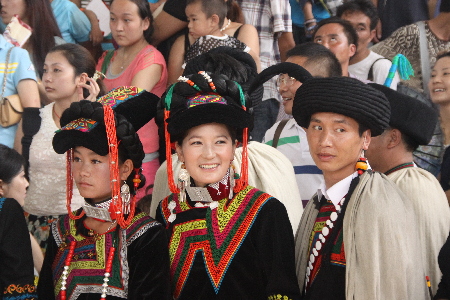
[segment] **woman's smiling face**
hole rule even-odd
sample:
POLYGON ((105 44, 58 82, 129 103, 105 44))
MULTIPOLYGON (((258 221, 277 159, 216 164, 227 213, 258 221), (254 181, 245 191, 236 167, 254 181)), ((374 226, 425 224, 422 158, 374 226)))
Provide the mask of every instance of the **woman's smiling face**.
POLYGON ((236 146, 226 125, 215 123, 210 123, 197 126, 189 130, 181 145, 176 142, 176 148, 179 160, 184 162, 186 168, 197 187, 203 187, 209 184, 220 181, 225 175, 233 159, 236 146))

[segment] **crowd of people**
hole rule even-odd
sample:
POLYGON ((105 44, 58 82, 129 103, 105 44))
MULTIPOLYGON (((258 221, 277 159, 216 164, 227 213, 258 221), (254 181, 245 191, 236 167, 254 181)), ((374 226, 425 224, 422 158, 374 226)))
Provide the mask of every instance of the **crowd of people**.
POLYGON ((0 114, 0 299, 303 299, 412 299, 450 300, 450 26, 450 0, 416 0, 407 5, 400 1, 353 0, 320 1, 310 0, 124 0, 96 1, 109 9, 109 15, 96 15, 96 6, 79 0, 1 0, 0 70, 2 83, 0 114), (104 37, 98 19, 109 19, 110 36, 104 37), (19 99, 19 122, 9 119, 17 110, 12 99, 19 99), (30 35, 17 37, 12 30, 18 26, 30 35))

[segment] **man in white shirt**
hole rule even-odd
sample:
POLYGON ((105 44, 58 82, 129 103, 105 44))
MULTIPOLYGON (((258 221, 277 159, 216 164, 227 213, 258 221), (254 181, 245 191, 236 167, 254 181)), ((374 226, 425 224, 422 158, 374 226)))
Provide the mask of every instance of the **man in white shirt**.
MULTIPOLYGON (((305 130, 301 127, 292 118, 285 121, 275 123, 270 129, 266 131, 263 142, 278 149, 281 152, 290 160, 293 166, 299 190, 302 197, 303 208, 315 193, 319 185, 323 178, 322 173, 315 164, 310 153, 305 130), (275 136, 278 128, 282 128, 279 135, 275 136)), ((326 77, 341 76, 342 72, 339 62, 333 53, 322 45, 310 42, 298 45, 287 52, 287 58, 286 62, 289 62, 300 65, 314 76, 326 77)), ((280 74, 277 81, 278 90, 283 100, 282 104, 287 115, 292 116, 292 107, 295 94, 298 88, 302 83, 287 74, 280 74)))
MULTIPOLYGON (((372 81, 379 84, 384 84, 392 64, 390 60, 372 51, 368 47, 376 32, 376 26, 378 22, 378 16, 377 9, 370 0, 353 0, 345 3, 337 8, 337 16, 351 23, 355 30, 358 36, 357 49, 355 55, 350 58, 348 69, 350 73, 361 79, 372 81)), ((396 90, 399 79, 398 73, 396 73, 390 87, 396 90)))

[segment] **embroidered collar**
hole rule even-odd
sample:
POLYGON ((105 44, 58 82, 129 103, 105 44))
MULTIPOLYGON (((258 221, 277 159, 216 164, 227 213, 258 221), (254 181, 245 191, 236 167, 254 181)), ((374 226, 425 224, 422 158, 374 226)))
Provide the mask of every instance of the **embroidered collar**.
MULTIPOLYGON (((195 202, 204 202, 219 201, 223 199, 228 197, 230 189, 230 174, 228 169, 226 174, 220 181, 215 183, 209 184, 205 187, 198 187, 192 186, 187 189, 190 201, 195 202), (201 194, 209 194, 210 200, 207 200, 209 197, 205 197, 197 196, 201 194)), ((190 181, 193 182, 193 180, 190 181)))
POLYGON ((354 178, 358 176, 357 172, 352 173, 352 174, 338 182, 328 189, 326 188, 324 179, 322 179, 322 181, 320 185, 317 193, 318 195, 318 199, 319 199, 323 196, 328 200, 329 200, 335 205, 336 209, 340 202, 348 192, 351 182, 354 178))
POLYGON ((406 168, 414 167, 416 166, 414 162, 409 162, 397 166, 389 170, 384 173, 385 175, 389 175, 395 172, 396 171, 406 168))

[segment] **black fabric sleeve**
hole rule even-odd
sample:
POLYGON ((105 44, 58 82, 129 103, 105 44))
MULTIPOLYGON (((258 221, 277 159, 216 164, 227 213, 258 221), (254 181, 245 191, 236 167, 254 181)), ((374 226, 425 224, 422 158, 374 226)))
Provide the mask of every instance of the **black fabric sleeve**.
POLYGON ((28 232, 22 208, 16 200, 12 199, 5 199, 3 205, 0 209, 0 291, 5 299, 37 299, 34 283, 34 279, 33 262, 30 237, 28 232))
POLYGON ((440 184, 444 191, 446 191, 450 189, 450 147, 447 147, 444 154, 443 159, 441 166, 441 171, 440 184))
POLYGON ((159 224, 150 228, 140 237, 133 242, 128 249, 128 259, 130 271, 128 294, 128 299, 133 300, 158 299, 171 299, 170 280, 169 261, 168 244, 164 228, 159 224))
POLYGON ((25 158, 28 163, 29 157, 29 149, 34 135, 39 131, 41 124, 41 119, 40 115, 39 108, 35 107, 27 107, 23 109, 22 122, 22 129, 24 134, 21 141, 22 145, 22 154, 25 158))
POLYGON ((185 12, 186 5, 187 1, 185 0, 167 0, 164 5, 163 10, 169 14, 170 15, 182 21, 187 22, 187 18, 185 12))
POLYGON ((443 246, 439 254, 438 258, 439 266, 443 275, 440 282, 438 286, 438 290, 434 298, 435 300, 442 299, 450 299, 450 234, 446 242, 443 246))
POLYGON ((52 264, 56 255, 58 248, 53 236, 51 229, 50 231, 49 238, 44 260, 42 268, 40 273, 39 280, 37 288, 39 299, 44 299, 53 300, 55 299, 53 277, 52 268, 52 264))
POLYGON ((276 199, 271 199, 264 205, 259 214, 252 230, 256 230, 256 248, 258 252, 259 260, 263 265, 264 272, 267 278, 266 289, 267 299, 278 299, 275 295, 287 296, 289 300, 300 299, 300 293, 295 270, 295 250, 294 239, 291 225, 284 205, 276 199))

